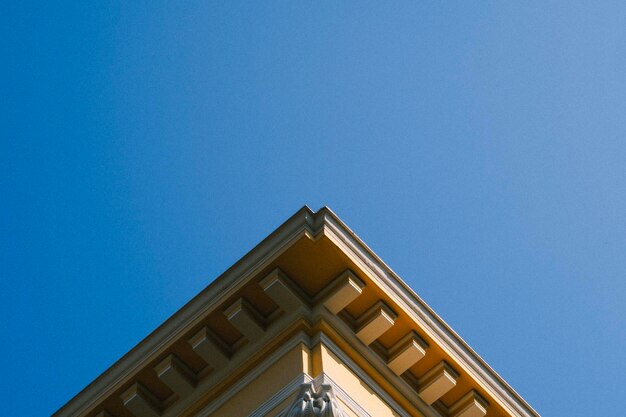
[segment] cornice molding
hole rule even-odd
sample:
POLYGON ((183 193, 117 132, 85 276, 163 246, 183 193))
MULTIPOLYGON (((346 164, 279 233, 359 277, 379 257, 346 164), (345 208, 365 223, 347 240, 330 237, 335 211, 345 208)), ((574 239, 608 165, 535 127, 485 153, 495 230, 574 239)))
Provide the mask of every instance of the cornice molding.
MULTIPOLYGON (((195 414, 195 417, 208 417, 236 394, 248 385, 255 379, 261 375, 279 359, 287 353, 301 344, 310 348, 311 340, 304 332, 300 332, 296 336, 282 344, 280 348, 275 351, 265 359, 259 365, 249 372, 235 384, 208 405, 195 414)), ((309 382, 303 379, 300 384, 309 382)), ((252 416, 261 415, 253 413, 252 416)))
POLYGON ((411 314, 413 318, 420 326, 431 337, 449 354, 462 365, 464 369, 498 400, 501 406, 514 415, 522 417, 539 417, 538 413, 507 383, 440 317, 386 264, 344 223, 329 209, 329 208, 324 207, 315 214, 323 218, 317 221, 323 224, 323 234, 330 239, 347 254, 353 254, 352 259, 370 275, 378 285, 385 289, 404 310, 411 314))
POLYGON ((222 303, 224 299, 239 290, 245 282, 278 256, 295 241, 304 236, 315 239, 319 231, 314 213, 306 206, 297 212, 197 295, 103 373, 56 412, 52 416, 77 416, 87 414, 97 404, 99 400, 112 394, 129 378, 175 341, 190 328, 199 323, 206 314, 222 303))
MULTIPOLYGON (((165 353, 170 346, 200 323, 210 313, 243 288, 246 283, 265 268, 295 242, 303 237, 316 241, 323 236, 329 239, 377 285, 397 305, 471 377, 511 415, 521 417, 538 417, 537 413, 494 371, 403 281, 329 209, 325 207, 315 213, 305 206, 296 213, 141 342, 54 414, 54 416, 81 416, 98 410, 94 409, 102 398, 106 398, 132 381, 132 377, 141 369, 165 353)), ((261 334, 259 342, 270 340, 273 326, 290 322, 297 315, 312 319, 312 313, 308 306, 302 305, 270 325, 265 334, 261 334)), ((336 327, 354 339, 354 334, 347 324, 324 308, 322 303, 313 308, 336 327)), ((404 379, 394 373, 387 367, 379 364, 375 367, 407 396, 408 385, 404 379)), ((358 294, 361 288, 358 280, 347 281, 346 292, 339 301, 344 303, 358 294)), ((242 318, 251 334, 257 334, 259 329, 249 324, 255 321, 249 319, 250 312, 244 306, 240 309, 232 307, 229 312, 233 314, 242 312, 242 318)), ((376 354, 364 342, 370 342, 372 337, 363 337, 361 341, 351 341, 357 346, 364 345, 358 351, 374 358, 376 354)), ((392 322, 393 316, 382 308, 380 321, 382 328, 392 322)), ((163 416, 173 415, 192 399, 186 400, 163 412, 163 416)), ((417 408, 427 416, 437 417, 430 406, 420 404, 418 399, 417 408)), ((240 353, 252 352, 253 346, 245 346, 240 353)), ((376 327, 372 327, 372 332, 381 331, 376 327)), ((334 307, 335 300, 328 305, 334 307)), ((379 356, 375 363, 381 361, 379 356)))

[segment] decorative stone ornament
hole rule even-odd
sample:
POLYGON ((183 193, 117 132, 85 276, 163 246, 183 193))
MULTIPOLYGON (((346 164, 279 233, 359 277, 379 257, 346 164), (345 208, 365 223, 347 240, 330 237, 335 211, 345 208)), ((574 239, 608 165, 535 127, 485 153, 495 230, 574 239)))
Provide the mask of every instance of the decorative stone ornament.
POLYGON ((302 384, 294 403, 282 417, 346 417, 346 415, 339 406, 333 394, 331 385, 322 384, 317 391, 312 383, 302 384))

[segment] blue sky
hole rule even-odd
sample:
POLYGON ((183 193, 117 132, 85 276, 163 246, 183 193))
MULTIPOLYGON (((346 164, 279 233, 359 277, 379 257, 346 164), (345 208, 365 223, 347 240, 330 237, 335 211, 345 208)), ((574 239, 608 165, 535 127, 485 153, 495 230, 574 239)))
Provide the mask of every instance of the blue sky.
POLYGON ((50 415, 305 203, 315 209, 327 204, 535 408, 545 416, 621 415, 626 394, 626 53, 626 6, 619 2, 267 2, 108 2, 4 2, 0 7, 0 174, 0 353, 4 361, 2 379, 15 385, 1 394, 1 416, 50 415))

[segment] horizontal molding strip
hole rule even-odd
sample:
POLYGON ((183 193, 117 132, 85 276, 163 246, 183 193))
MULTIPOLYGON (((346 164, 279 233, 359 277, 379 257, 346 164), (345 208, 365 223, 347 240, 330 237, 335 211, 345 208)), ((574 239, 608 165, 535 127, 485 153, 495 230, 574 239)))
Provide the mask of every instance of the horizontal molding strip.
POLYGON ((280 358, 285 355, 291 350, 302 344, 310 348, 310 338, 304 332, 300 332, 296 336, 285 343, 277 350, 263 360, 263 362, 248 373, 229 389, 208 405, 197 413, 195 417, 209 417, 215 411, 227 402, 231 398, 255 379, 261 375, 280 358))
POLYGON ((200 322, 206 314, 238 290, 246 282, 248 277, 255 275, 297 240, 304 236, 314 239, 322 226, 311 209, 305 206, 287 220, 174 314, 91 383, 53 414, 54 417, 73 417, 86 415, 96 407, 103 398, 109 397, 141 369, 191 328, 200 322))
POLYGON ((394 299, 420 326, 433 339, 462 366, 464 370, 498 401, 503 408, 515 416, 526 417, 539 417, 538 413, 499 375, 438 315, 386 264, 346 225, 328 208, 324 207, 315 214, 324 218, 319 220, 323 225, 324 235, 329 238, 369 274, 378 285, 392 295, 394 299))

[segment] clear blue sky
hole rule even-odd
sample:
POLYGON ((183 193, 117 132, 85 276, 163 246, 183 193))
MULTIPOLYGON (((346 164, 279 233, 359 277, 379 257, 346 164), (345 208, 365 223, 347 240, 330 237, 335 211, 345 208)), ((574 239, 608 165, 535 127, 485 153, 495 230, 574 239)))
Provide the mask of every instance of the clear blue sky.
POLYGON ((50 415, 300 207, 329 205, 539 412, 546 416, 623 415, 626 371, 626 9, 623 2, 333 2, 168 2, 12 2, 0 4, 0 351, 4 389, 0 394, 1 416, 50 415))

